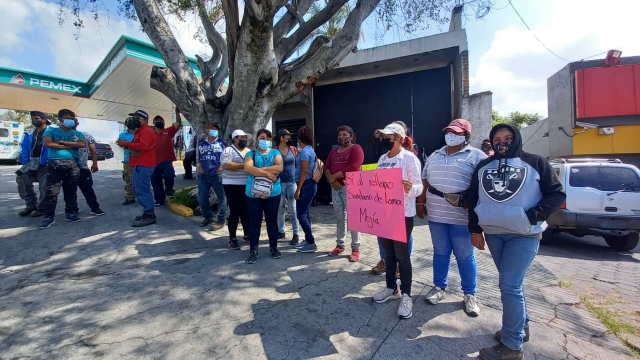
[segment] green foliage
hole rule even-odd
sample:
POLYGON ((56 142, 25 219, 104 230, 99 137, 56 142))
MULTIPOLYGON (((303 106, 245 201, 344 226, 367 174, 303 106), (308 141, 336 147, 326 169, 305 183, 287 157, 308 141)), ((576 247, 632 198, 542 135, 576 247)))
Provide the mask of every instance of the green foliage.
POLYGON ((533 114, 529 114, 517 112, 511 112, 508 116, 504 117, 499 114, 494 108, 492 111, 492 126, 504 123, 509 123, 514 124, 520 128, 530 125, 542 119, 543 117, 537 113, 533 114))
POLYGON ((195 187, 188 187, 176 191, 174 196, 171 200, 173 203, 178 204, 194 209, 198 207, 198 203, 195 199, 191 198, 189 194, 195 187))
MULTIPOLYGON (((9 110, 0 116, 0 121, 20 122, 25 124, 25 130, 28 130, 32 128, 30 113, 29 111, 17 110, 9 110)), ((47 114, 49 120, 54 124, 59 126, 60 124, 57 114, 52 114, 47 114)))

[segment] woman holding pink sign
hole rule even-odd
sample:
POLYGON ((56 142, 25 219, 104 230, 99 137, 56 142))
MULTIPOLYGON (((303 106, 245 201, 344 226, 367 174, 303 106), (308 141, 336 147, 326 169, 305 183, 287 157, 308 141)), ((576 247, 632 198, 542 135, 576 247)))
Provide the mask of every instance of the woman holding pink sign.
MULTIPOLYGON (((420 175, 420 163, 417 157, 412 153, 403 148, 403 144, 409 140, 403 127, 393 122, 381 130, 376 130, 375 135, 380 138, 383 146, 388 152, 381 156, 378 162, 377 169, 385 169, 398 168, 402 169, 402 184, 405 192, 404 203, 406 239, 410 238, 413 227, 413 219, 416 214, 415 203, 416 198, 422 193, 423 187, 420 175)), ((407 319, 412 316, 412 307, 413 303, 411 297, 412 271, 408 241, 402 242, 389 239, 381 238, 381 243, 386 255, 385 261, 386 265, 386 287, 372 296, 374 302, 383 303, 392 299, 401 299, 397 314, 399 318, 407 319), (400 270, 400 288, 398 291, 395 274, 397 265, 400 270)))

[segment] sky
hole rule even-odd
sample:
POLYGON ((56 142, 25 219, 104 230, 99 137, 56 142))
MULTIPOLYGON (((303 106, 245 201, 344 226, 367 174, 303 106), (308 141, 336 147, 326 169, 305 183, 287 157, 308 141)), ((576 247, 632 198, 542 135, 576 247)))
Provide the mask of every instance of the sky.
MULTIPOLYGON (((462 22, 467 31, 470 67, 470 93, 493 91, 493 108, 503 115, 517 111, 547 116, 546 79, 569 63, 600 54, 592 59, 602 59, 606 51, 614 48, 622 51, 624 56, 640 55, 640 43, 638 36, 637 16, 640 12, 640 0, 617 0, 610 3, 597 0, 510 0, 532 30, 528 30, 510 6, 508 0, 495 0, 495 8, 483 19, 467 18, 462 22), (536 40, 533 33, 558 56, 553 55, 536 40)), ((0 14, 0 66, 4 66, 85 81, 90 77, 120 36, 124 34, 143 40, 149 40, 141 31, 138 23, 120 18, 116 13, 116 0, 104 0, 111 13, 101 12, 97 21, 87 18, 77 41, 72 18, 60 27, 56 15, 60 9, 55 0, 32 0, 10 1, 4 0, 0 14)), ((434 26, 425 31, 410 35, 393 31, 382 35, 372 15, 363 26, 364 38, 359 45, 360 49, 368 48, 448 30, 448 25, 434 26)), ((169 19, 173 31, 187 56, 210 53, 205 46, 192 37, 197 28, 193 18, 183 22, 169 19)), ((100 141, 107 141, 117 136, 118 124, 102 120, 82 119, 83 130, 93 133, 100 141)), ((86 8, 83 13, 91 15, 86 8)))

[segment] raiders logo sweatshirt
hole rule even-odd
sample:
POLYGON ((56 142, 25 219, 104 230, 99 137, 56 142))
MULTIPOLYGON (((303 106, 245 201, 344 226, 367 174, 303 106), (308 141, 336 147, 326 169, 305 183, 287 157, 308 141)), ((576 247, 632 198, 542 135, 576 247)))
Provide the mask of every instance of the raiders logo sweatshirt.
POLYGON ((563 188, 550 164, 540 156, 522 151, 522 139, 518 128, 511 124, 501 124, 494 127, 489 135, 491 140, 499 129, 508 128, 514 133, 514 139, 506 154, 502 155, 497 153, 479 163, 474 171, 469 192, 469 232, 474 233, 501 234, 515 234, 539 238, 546 227, 546 219, 565 202, 566 195, 563 188))

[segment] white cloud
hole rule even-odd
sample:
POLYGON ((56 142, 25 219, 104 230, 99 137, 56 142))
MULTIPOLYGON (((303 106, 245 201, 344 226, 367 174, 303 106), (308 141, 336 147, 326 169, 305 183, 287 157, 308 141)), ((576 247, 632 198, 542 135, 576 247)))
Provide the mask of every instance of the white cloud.
POLYGON ((16 1, 9 2, 3 2, 2 7, 2 12, 4 15, 0 24, 0 51, 13 51, 21 49, 23 45, 18 29, 23 30, 30 30, 32 26, 30 14, 27 7, 23 3, 16 1))
POLYGON ((7 57, 0 57, 0 66, 7 67, 13 67, 14 65, 12 59, 11 59, 7 57))
MULTIPOLYGON (((640 3, 636 0, 621 0, 607 7, 594 1, 589 4, 582 0, 565 0, 535 3, 535 12, 519 10, 534 32, 550 49, 567 60, 574 61, 614 48, 621 48, 624 56, 640 55, 640 43, 637 39, 637 15, 640 11, 640 3)), ((568 64, 547 51, 518 20, 517 25, 506 26, 495 32, 493 40, 488 50, 482 54, 478 65, 470 80, 471 92, 492 91, 494 108, 504 115, 512 111, 535 112, 547 116, 546 79, 568 64)), ((595 59, 605 57, 601 55, 595 59)))
POLYGON ((99 142, 108 143, 114 141, 118 138, 119 132, 119 123, 112 121, 99 120, 86 118, 79 118, 79 125, 78 130, 89 133, 99 142))

